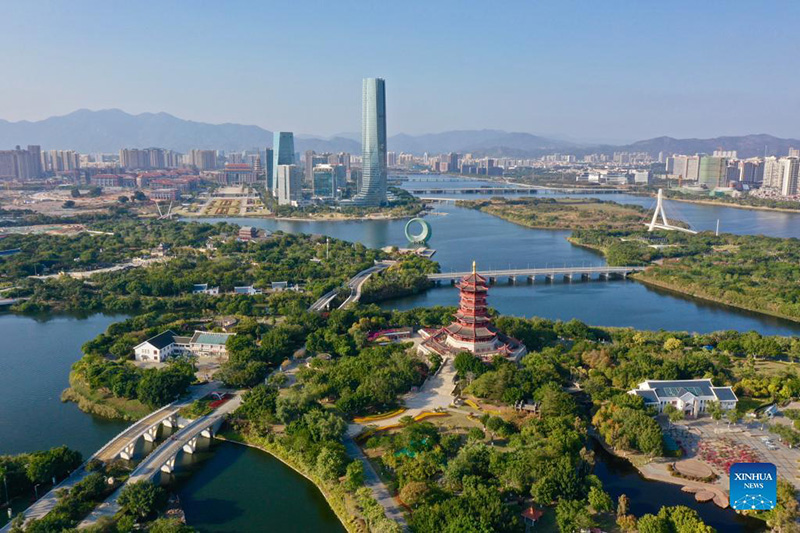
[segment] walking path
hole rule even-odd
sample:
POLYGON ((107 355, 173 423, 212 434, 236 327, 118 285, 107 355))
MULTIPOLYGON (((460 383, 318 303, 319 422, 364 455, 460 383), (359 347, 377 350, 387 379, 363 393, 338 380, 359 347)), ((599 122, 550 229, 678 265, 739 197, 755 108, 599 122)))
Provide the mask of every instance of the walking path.
POLYGON ((410 531, 401 507, 380 478, 368 459, 359 447, 350 436, 344 436, 343 442, 347 453, 351 458, 360 460, 364 467, 364 483, 371 491, 374 498, 384 509, 386 516, 400 525, 403 531, 410 531))

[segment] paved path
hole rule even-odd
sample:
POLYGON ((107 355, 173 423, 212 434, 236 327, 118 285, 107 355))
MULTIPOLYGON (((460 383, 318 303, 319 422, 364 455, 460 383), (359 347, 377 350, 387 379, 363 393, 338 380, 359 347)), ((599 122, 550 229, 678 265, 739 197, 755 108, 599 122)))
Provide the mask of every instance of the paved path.
POLYGON ((403 531, 409 531, 408 525, 405 518, 403 511, 397 500, 393 497, 372 466, 370 462, 359 447, 350 436, 345 436, 343 440, 347 454, 352 458, 360 460, 364 467, 364 483, 371 491, 376 501, 383 506, 386 516, 400 525, 403 531))
MULTIPOLYGON (((403 403, 406 408, 405 411, 393 417, 376 421, 375 424, 381 426, 387 426, 399 423, 400 419, 406 416, 416 416, 423 412, 429 412, 439 409, 447 409, 453 402, 452 392, 455 386, 456 373, 452 359, 448 357, 443 360, 442 365, 437 373, 427 379, 418 392, 406 394, 403 398, 403 403)), ((348 425, 348 435, 355 437, 364 429, 365 425, 354 423, 348 425)))
MULTIPOLYGON (((432 411, 437 408, 447 408, 452 402, 451 392, 454 386, 455 371, 451 359, 447 358, 443 362, 439 371, 428 379, 417 393, 408 394, 404 399, 407 410, 397 416, 378 422, 383 426, 397 423, 403 416, 415 416, 425 411, 432 411)), ((373 496, 384 508, 387 517, 398 523, 404 531, 408 531, 408 525, 405 519, 402 508, 382 481, 368 459, 353 439, 357 435, 365 428, 362 424, 351 423, 343 440, 347 452, 350 457, 361 461, 364 466, 365 480, 365 486, 371 489, 373 496)))

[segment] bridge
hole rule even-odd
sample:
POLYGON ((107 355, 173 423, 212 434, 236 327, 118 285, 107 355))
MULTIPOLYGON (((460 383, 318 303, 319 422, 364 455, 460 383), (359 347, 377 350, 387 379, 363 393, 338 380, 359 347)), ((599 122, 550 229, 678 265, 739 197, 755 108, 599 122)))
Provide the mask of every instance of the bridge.
POLYGON ((104 502, 99 505, 78 527, 81 528, 93 525, 103 516, 113 517, 120 509, 118 501, 119 496, 124 487, 128 484, 144 480, 155 482, 159 481, 159 476, 163 473, 170 474, 175 471, 181 454, 194 454, 197 450, 198 442, 201 437, 212 439, 223 422, 226 415, 234 411, 241 403, 241 394, 237 393, 234 397, 223 404, 210 414, 196 419, 188 423, 176 433, 164 441, 137 465, 126 482, 121 486, 104 502))
MULTIPOLYGON (((652 232, 656 229, 672 231, 679 231, 691 234, 697 234, 698 232, 689 228, 676 225, 670 223, 666 216, 663 204, 663 190, 659 188, 657 196, 657 203, 650 223, 645 224, 648 228, 648 232, 652 232)), ((718 233, 718 226, 717 228, 717 235, 718 233)))
MULTIPOLYGON (((560 276, 566 281, 589 281, 595 276, 601 280, 606 280, 616 278, 626 279, 632 273, 645 270, 646 266, 583 266, 581 267, 557 267, 525 268, 481 271, 477 273, 489 281, 489 284, 495 284, 499 278, 507 278, 510 284, 516 284, 519 278, 524 278, 527 283, 534 283, 537 277, 543 277, 545 282, 552 283, 560 276)), ((438 285, 448 281, 452 285, 465 276, 472 274, 471 270, 463 272, 456 272, 429 274, 428 279, 438 285)))
MULTIPOLYGON (((383 270, 394 264, 394 261, 382 261, 360 272, 348 281, 346 285, 351 291, 349 297, 337 308, 342 309, 351 304, 356 302, 360 299, 362 286, 372 274, 383 270)), ((322 296, 309 307, 309 311, 318 312, 329 309, 332 302, 337 296, 340 288, 337 287, 322 296)))
MULTIPOLYGON (((156 442, 160 426, 177 427, 178 423, 178 411, 195 400, 206 395, 220 386, 220 382, 213 382, 194 389, 187 398, 172 403, 142 418, 117 435, 102 447, 68 477, 54 487, 24 511, 25 520, 41 519, 54 508, 58 501, 58 492, 63 489, 69 489, 90 474, 85 468, 89 461, 96 459, 105 462, 118 458, 129 459, 140 456, 143 451, 145 441, 156 442)), ((10 523, 0 529, 0 533, 10 532, 10 523)))

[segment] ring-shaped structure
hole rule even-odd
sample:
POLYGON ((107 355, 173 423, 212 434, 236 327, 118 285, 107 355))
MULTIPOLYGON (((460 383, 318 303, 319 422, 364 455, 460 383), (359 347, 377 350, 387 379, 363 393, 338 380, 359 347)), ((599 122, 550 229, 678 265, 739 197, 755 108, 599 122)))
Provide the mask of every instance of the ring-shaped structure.
POLYGON ((426 244, 432 235, 432 230, 430 224, 426 221, 420 218, 412 218, 405 226, 405 235, 408 241, 413 244, 426 244), (416 223, 420 225, 420 233, 412 234, 410 230, 411 226, 416 223))

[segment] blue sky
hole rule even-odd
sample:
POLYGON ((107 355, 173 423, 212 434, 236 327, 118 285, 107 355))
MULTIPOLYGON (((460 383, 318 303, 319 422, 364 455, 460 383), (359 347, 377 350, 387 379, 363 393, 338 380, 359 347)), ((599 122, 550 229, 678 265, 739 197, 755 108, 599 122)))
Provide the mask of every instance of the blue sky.
POLYGON ((386 78, 389 133, 423 133, 459 129, 495 128, 582 140, 633 140, 663 135, 683 137, 763 133, 800 138, 800 72, 798 66, 800 2, 708 1, 519 1, 319 1, 285 0, 281 2, 207 1, 15 1, 4 2, 0 26, 0 119, 36 120, 80 109, 120 108, 131 113, 164 111, 190 120, 255 124, 268 128, 326 135, 360 129, 360 78, 375 75, 386 78))

